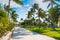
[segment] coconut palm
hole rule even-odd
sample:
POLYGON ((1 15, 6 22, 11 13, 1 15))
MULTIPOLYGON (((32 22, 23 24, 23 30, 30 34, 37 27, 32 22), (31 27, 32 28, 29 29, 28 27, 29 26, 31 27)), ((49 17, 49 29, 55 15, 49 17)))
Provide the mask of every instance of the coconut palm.
POLYGON ((35 3, 30 10, 32 13, 36 12, 36 9, 37 11, 39 7, 37 3, 35 3))
MULTIPOLYGON (((49 1, 51 0, 43 0, 43 2, 49 1)), ((60 0, 53 0, 59 2, 60 2, 60 0)))
POLYGON ((35 19, 33 16, 31 20, 33 24, 34 27, 35 19))
POLYGON ((34 15, 36 11, 36 9, 37 11, 39 7, 37 3, 35 3, 30 10, 29 12, 28 10, 28 17, 27 15, 28 19, 30 19, 33 23, 34 26, 35 18, 34 20, 35 15, 34 15), (33 18, 32 19, 32 17, 33 17, 33 18))
POLYGON ((54 7, 57 13, 56 12, 57 16, 56 14, 57 18, 56 18, 58 25, 59 28, 60 26, 60 7, 59 6, 55 6, 57 7, 54 7))
POLYGON ((18 14, 17 16, 16 11, 12 11, 11 16, 11 20, 12 18, 13 22, 16 22, 17 20, 18 14))
POLYGON ((22 1, 18 0, 9 0, 8 3, 8 5, 4 5, 4 9, 8 12, 8 16, 9 15, 11 8, 10 7, 10 3, 11 1, 15 2, 20 5, 23 5, 22 1))
POLYGON ((30 10, 32 14, 33 13, 37 11, 35 10, 39 8, 39 7, 37 3, 35 3, 30 10))
POLYGON ((39 7, 37 3, 35 3, 30 10, 31 11, 31 15, 34 17, 36 15, 34 15, 36 11, 36 9, 37 11, 39 7))
POLYGON ((0 4, 0 38, 3 34, 4 36, 4 32, 5 34, 6 32, 11 30, 14 26, 14 25, 9 19, 9 17, 7 13, 0 4))
POLYGON ((31 11, 28 11, 28 14, 27 17, 29 21, 32 15, 31 11))
POLYGON ((39 7, 38 13, 37 13, 40 21, 40 18, 44 18, 45 16, 45 12, 40 8, 39 7))
POLYGON ((10 8, 8 7, 10 6, 4 5, 4 10, 9 13, 7 14, 9 15, 10 8))
POLYGON ((12 0, 18 4, 23 5, 22 1, 20 0, 12 0))
POLYGON ((36 2, 33 6, 33 9, 38 9, 39 7, 37 3, 36 2))
POLYGON ((6 29, 9 24, 8 22, 10 21, 6 12, 2 9, 0 9, 0 38, 6 31, 6 29))
MULTIPOLYGON (((58 23, 58 18, 59 14, 58 16, 58 11, 56 7, 52 8, 50 8, 49 11, 49 15, 50 23, 53 25, 57 25, 58 23)), ((51 26, 54 27, 56 26, 51 26)))

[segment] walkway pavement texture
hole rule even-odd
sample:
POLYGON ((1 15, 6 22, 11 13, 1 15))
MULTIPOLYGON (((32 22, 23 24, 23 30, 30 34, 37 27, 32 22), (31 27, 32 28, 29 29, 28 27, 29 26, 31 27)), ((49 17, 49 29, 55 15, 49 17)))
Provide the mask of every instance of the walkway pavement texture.
POLYGON ((56 39, 43 35, 30 31, 23 28, 17 27, 15 27, 15 31, 13 33, 11 40, 54 40, 56 39))

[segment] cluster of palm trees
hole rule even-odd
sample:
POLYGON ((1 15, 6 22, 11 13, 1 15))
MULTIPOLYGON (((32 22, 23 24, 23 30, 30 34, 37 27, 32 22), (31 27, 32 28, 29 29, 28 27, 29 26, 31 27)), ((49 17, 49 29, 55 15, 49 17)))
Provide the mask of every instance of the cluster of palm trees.
MULTIPOLYGON (((35 18, 38 18, 39 23, 41 23, 41 19, 44 19, 46 15, 44 10, 44 11, 41 8, 39 8, 39 5, 37 3, 34 4, 30 10, 30 11, 28 11, 28 15, 27 15, 28 20, 32 20, 32 21, 34 24, 33 25, 37 23, 34 22, 37 20, 35 18)), ((40 24, 39 24, 40 25, 40 24)))
MULTIPOLYGON (((58 22, 59 22, 58 19, 60 14, 59 14, 60 12, 59 12, 60 9, 58 8, 59 7, 59 4, 54 1, 58 1, 59 2, 58 0, 44 0, 43 2, 50 1, 49 5, 46 7, 49 8, 51 4, 51 8, 46 12, 42 10, 42 8, 39 8, 39 5, 36 3, 32 7, 30 11, 28 11, 28 15, 27 15, 28 20, 31 20, 32 18, 35 18, 38 17, 40 21, 41 24, 41 18, 43 20, 43 23, 47 22, 47 24, 50 23, 52 26, 57 26, 58 22), (57 5, 55 6, 55 4, 57 5), (46 13, 48 13, 47 15, 46 13), (35 15, 35 14, 37 14, 35 15), (36 15, 37 15, 37 16, 36 15), (36 17, 35 17, 36 16, 36 17)), ((37 20, 37 19, 36 19, 37 20)), ((35 21, 35 20, 34 20, 35 21)), ((40 24, 39 25, 40 25, 40 24)))
POLYGON ((17 16, 16 11, 11 8, 10 7, 11 1, 15 2, 20 5, 23 5, 22 1, 18 0, 9 0, 8 5, 4 5, 4 8, 7 13, 8 11, 8 15, 12 17, 9 17, 14 21, 16 21, 16 19, 18 15, 17 16))
POLYGON ((4 32, 5 34, 6 32, 11 30, 14 26, 14 23, 18 21, 17 20, 18 15, 15 10, 14 10, 10 7, 11 1, 13 1, 17 3, 18 4, 23 5, 23 3, 19 0, 9 0, 8 5, 4 5, 3 8, 1 3, 0 8, 0 38, 3 34, 4 36, 4 32))

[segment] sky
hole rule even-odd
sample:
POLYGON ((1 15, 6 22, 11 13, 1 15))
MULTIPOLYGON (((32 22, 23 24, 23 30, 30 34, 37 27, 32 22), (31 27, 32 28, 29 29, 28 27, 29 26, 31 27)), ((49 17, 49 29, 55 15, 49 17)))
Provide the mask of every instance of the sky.
MULTIPOLYGON (((11 8, 12 8, 17 11, 15 12, 19 15, 17 19, 19 22, 21 18, 26 19, 27 15, 28 12, 34 3, 38 3, 40 8, 41 8, 46 11, 47 11, 47 7, 49 3, 50 2, 47 2, 43 3, 42 0, 21 0, 24 4, 25 5, 21 5, 14 3, 16 2, 11 1, 11 8)), ((0 3, 2 3, 2 5, 7 4, 8 6, 8 0, 0 0, 0 3)))

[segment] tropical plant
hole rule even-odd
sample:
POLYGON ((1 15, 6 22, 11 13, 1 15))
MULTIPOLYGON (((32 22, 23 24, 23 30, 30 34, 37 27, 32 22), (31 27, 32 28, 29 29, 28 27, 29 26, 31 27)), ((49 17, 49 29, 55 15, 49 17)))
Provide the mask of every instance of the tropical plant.
MULTIPOLYGON (((58 23, 58 19, 59 13, 56 7, 49 9, 49 18, 50 22, 54 25, 57 25, 58 23)), ((52 27, 54 27, 53 25, 52 27)))
POLYGON ((39 19, 41 18, 44 18, 45 16, 45 12, 40 8, 39 7, 38 14, 37 12, 39 19))
POLYGON ((6 32, 11 30, 14 26, 14 24, 9 20, 9 16, 7 12, 1 7, 3 6, 0 6, 0 38, 3 34, 4 36, 4 32, 5 34, 6 32))
POLYGON ((36 3, 31 7, 34 9, 38 9, 39 7, 37 3, 36 3))
POLYGON ((17 15, 16 12, 17 11, 12 11, 11 16, 11 20, 12 18, 13 22, 17 22, 18 13, 17 15))
MULTIPOLYGON (((4 8, 6 12, 8 12, 9 17, 10 16, 10 12, 12 8, 10 8, 10 4, 11 0, 10 0, 9 0, 8 5, 4 5, 4 8)), ((20 5, 24 5, 23 4, 21 0, 12 0, 13 1, 20 5)))
POLYGON ((29 21, 32 15, 31 11, 28 11, 27 17, 29 21))
POLYGON ((34 15, 36 11, 36 9, 37 11, 39 7, 37 3, 35 3, 30 10, 31 14, 31 15, 35 16, 34 15))
POLYGON ((6 12, 2 9, 2 11, 0 8, 0 38, 6 31, 6 29, 9 25, 9 21, 10 21, 6 12))

